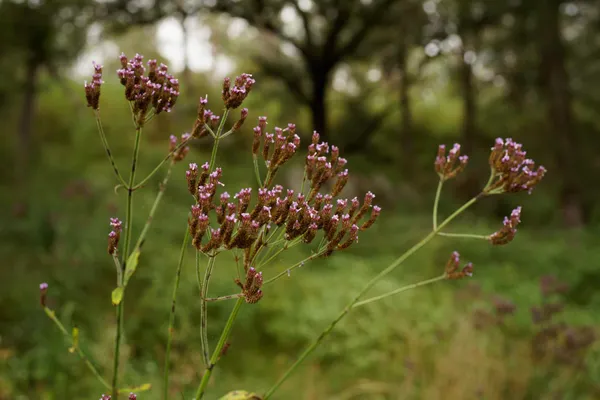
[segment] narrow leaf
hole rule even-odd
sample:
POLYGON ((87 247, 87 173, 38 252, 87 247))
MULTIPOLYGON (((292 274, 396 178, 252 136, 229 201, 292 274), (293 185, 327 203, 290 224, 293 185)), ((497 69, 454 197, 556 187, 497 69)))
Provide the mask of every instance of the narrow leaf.
POLYGON ((113 305, 119 305, 122 300, 124 292, 124 289, 121 285, 113 290, 111 296, 113 305))
POLYGON ((151 390, 151 385, 150 383, 146 383, 135 387, 122 388, 117 391, 120 393, 140 392, 151 390))
POLYGON ((219 399, 220 400, 261 400, 261 397, 260 397, 254 393, 252 393, 245 391, 241 390, 237 390, 228 393, 224 396, 219 399))
POLYGON ((134 273, 137 268, 139 260, 140 253, 140 249, 136 248, 132 254, 131 254, 127 260, 123 285, 126 286, 129 280, 134 273))

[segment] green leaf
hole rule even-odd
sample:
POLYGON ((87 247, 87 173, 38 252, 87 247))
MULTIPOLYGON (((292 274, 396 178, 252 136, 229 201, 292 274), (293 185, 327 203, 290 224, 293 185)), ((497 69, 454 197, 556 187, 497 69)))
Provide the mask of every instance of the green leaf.
POLYGON ((220 400, 261 400, 261 397, 257 395, 256 394, 241 390, 238 390, 230 392, 229 393, 219 399, 220 400))
POLYGON ((151 390, 151 385, 150 383, 146 383, 135 387, 122 388, 117 391, 120 393, 140 392, 151 390))
POLYGON ((124 289, 121 285, 113 290, 111 296, 113 305, 118 305, 122 300, 124 292, 124 289))
POLYGON ((126 267, 123 286, 126 286, 129 280, 134 273, 137 268, 139 260, 140 253, 140 249, 136 248, 132 254, 129 257, 126 262, 126 267))

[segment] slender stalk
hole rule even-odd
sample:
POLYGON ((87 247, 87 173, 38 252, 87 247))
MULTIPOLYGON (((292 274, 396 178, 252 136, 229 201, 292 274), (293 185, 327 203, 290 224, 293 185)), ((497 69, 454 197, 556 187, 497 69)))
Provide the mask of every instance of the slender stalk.
POLYGON ((264 185, 267 186, 271 184, 274 177, 271 169, 269 168, 267 172, 267 174, 264 181, 264 185))
POLYGON ((430 284, 446 279, 446 274, 427 280, 405 286, 389 292, 378 296, 376 296, 356 303, 351 307, 354 308, 374 302, 396 294, 430 284))
POLYGON ((196 274, 196 278, 199 292, 201 292, 202 284, 202 282, 200 272, 200 251, 196 251, 195 266, 196 274))
POLYGON ((478 200, 481 194, 470 200, 458 209, 438 226, 437 230, 432 230, 429 234, 399 257, 392 263, 369 281, 357 295, 352 299, 335 319, 330 324, 309 346, 298 358, 295 362, 284 374, 267 392, 263 398, 265 400, 272 396, 281 385, 312 352, 331 331, 344 316, 349 313, 353 307, 365 293, 369 290, 381 279, 390 273, 408 258, 435 237, 438 232, 464 211, 478 200))
POLYGON ((170 365, 170 352, 174 329, 175 315, 177 294, 180 281, 181 272, 184 259, 185 253, 189 239, 189 230, 186 224, 185 234, 181 248, 177 267, 175 281, 173 289, 172 300, 169 322, 168 335, 165 356, 163 395, 163 400, 168 400, 169 379, 170 365))
POLYGON ((258 160, 257 155, 253 155, 253 159, 254 169, 255 176, 259 187, 262 187, 263 185, 262 180, 261 182, 260 172, 258 164, 258 160))
MULTIPOLYGON (((280 254, 284 251, 295 246, 301 242, 302 236, 291 241, 284 240, 284 245, 270 257, 268 259, 264 260, 265 256, 261 262, 260 262, 256 268, 258 270, 260 269, 274 259, 280 254)), ((279 240, 274 243, 276 243, 280 242, 280 240, 279 240)))
POLYGON ((439 203, 441 192, 444 181, 441 177, 440 179, 437 187, 433 208, 433 230, 436 230, 437 228, 438 205, 439 203))
POLYGON ((176 146, 175 149, 168 153, 154 169, 151 173, 144 178, 138 184, 133 187, 133 190, 137 190, 146 184, 160 169, 164 164, 166 162, 172 159, 172 155, 176 153, 179 149, 189 144, 192 138, 183 141, 176 146))
POLYGON ((244 301, 244 297, 240 297, 236 302, 231 312, 225 327, 213 352, 208 365, 205 370, 195 396, 195 400, 200 400, 203 396, 214 368, 220 357, 223 348, 228 338, 233 326, 233 324, 244 301))
MULTIPOLYGON (((127 204, 126 211, 126 231, 122 264, 123 271, 126 269, 126 263, 129 252, 130 241, 131 243, 133 221, 132 220, 133 190, 137 163, 139 152, 142 127, 137 126, 135 140, 132 158, 131 170, 128 188, 127 204)), ((123 297, 117 306, 117 328, 115 340, 114 355, 114 361, 112 383, 112 397, 116 400, 118 397, 118 376, 121 338, 122 338, 123 323, 124 293, 123 297)), ((120 284, 123 285, 124 274, 122 274, 120 284)))
POLYGON ((95 110, 94 113, 97 126, 100 137, 108 158, 115 174, 123 186, 127 188, 127 184, 124 179, 120 173, 113 157, 105 134, 102 125, 99 110, 95 110))
POLYGON ((229 113, 229 109, 226 109, 223 114, 215 136, 209 167, 209 171, 212 171, 215 165, 219 144, 220 138, 221 140, 221 135, 224 125, 229 113))
POLYGON ((280 273, 272 278, 268 279, 269 280, 264 281, 263 285, 265 285, 273 282, 283 276, 288 274, 294 269, 301 266, 305 263, 323 254, 324 250, 322 250, 298 262, 280 273))
POLYGON ((145 238, 148 232, 152 222, 155 214, 161 201, 167 186, 169 180, 171 175, 172 169, 174 162, 171 162, 168 169, 164 179, 160 184, 158 193, 152 206, 148 216, 147 220, 137 241, 135 245, 134 249, 141 249, 145 241, 145 238))
POLYGON ((267 239, 267 246, 262 246, 259 250, 255 256, 255 260, 257 260, 259 255, 265 247, 268 247, 266 254, 264 254, 261 258, 261 263, 271 254, 275 247, 274 246, 275 244, 285 240, 286 239, 282 239, 283 235, 285 234, 285 230, 282 230, 279 235, 275 241, 271 243, 270 241, 279 229, 279 226, 276 226, 276 227, 272 233, 271 233, 267 239))
POLYGON ((204 362, 205 362, 205 365, 209 365, 209 347, 207 327, 207 303, 206 299, 207 295, 210 278, 215 264, 216 256, 211 256, 209 258, 203 281, 201 287, 201 322, 200 326, 201 330, 201 344, 204 362))
POLYGON ((57 325, 59 329, 71 342, 71 347, 76 351, 79 356, 85 363, 88 368, 96 377, 99 381, 105 388, 110 389, 111 387, 101 375, 88 358, 74 341, 72 336, 66 329, 57 317, 56 318, 55 312, 47 307, 44 307, 44 310, 47 316, 57 325))
POLYGON ((117 285, 121 285, 122 281, 123 269, 121 265, 121 263, 118 257, 118 252, 114 251, 112 255, 113 260, 116 268, 117 278, 117 285))
POLYGON ((307 169, 305 166, 304 171, 303 178, 301 186, 300 193, 303 194, 304 192, 305 183, 307 179, 307 169))
POLYGON ((488 240, 488 236, 486 235, 471 234, 465 233, 452 233, 438 232, 439 237, 440 236, 451 237, 462 238, 466 238, 479 239, 488 240))
POLYGON ((212 137, 215 138, 216 136, 214 132, 211 127, 207 124, 205 123, 204 125, 205 129, 209 132, 212 137))
POLYGON ((266 260, 261 262, 256 268, 258 270, 260 270, 263 266, 267 264, 285 250, 288 248, 284 245, 271 256, 267 259, 266 260))
POLYGON ((224 301, 225 300, 235 299, 239 298, 243 296, 243 294, 238 293, 236 294, 235 294, 223 296, 212 298, 206 298, 205 301, 210 302, 224 301))
MULTIPOLYGON (((166 190, 167 185, 171 175, 173 166, 176 163, 172 160, 165 176, 163 180, 159 185, 159 190, 152 206, 145 224, 139 237, 135 244, 134 249, 141 249, 145 241, 145 238, 149 230, 154 218, 154 216, 163 197, 166 190)), ((135 186, 139 187, 140 185, 135 186)))

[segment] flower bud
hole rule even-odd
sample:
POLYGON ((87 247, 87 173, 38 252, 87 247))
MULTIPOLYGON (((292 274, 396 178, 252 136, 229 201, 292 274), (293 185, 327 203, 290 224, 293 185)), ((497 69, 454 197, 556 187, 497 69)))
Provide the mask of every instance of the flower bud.
POLYGON ((112 255, 117 251, 118 245, 120 238, 120 234, 122 230, 122 222, 117 218, 110 218, 110 224, 113 229, 108 235, 108 253, 112 255))
POLYGON ((39 285, 40 293, 40 303, 42 307, 46 307, 46 299, 48 288, 48 284, 44 282, 39 285))
POLYGON ((247 117, 248 113, 248 109, 246 108, 241 109, 240 118, 234 125, 233 124, 232 131, 236 131, 240 129, 244 122, 247 117))

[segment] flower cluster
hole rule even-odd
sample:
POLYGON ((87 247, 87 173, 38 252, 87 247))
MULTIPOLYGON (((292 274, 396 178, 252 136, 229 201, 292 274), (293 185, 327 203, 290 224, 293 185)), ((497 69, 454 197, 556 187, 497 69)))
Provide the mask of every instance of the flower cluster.
POLYGON ((518 224, 522 221, 520 220, 521 212, 521 207, 519 206, 511 212, 510 218, 505 217, 503 221, 503 227, 499 230, 488 236, 490 243, 494 245, 503 245, 508 243, 512 241, 516 235, 517 229, 518 224))
MULTIPOLYGON (((306 174, 307 178, 310 182, 311 188, 309 195, 309 202, 313 199, 323 185, 328 181, 335 176, 336 180, 331 193, 332 196, 336 196, 344 189, 349 177, 348 170, 344 168, 347 163, 346 159, 339 156, 339 149, 335 146, 331 146, 331 153, 329 144, 325 142, 319 143, 320 138, 319 134, 315 131, 312 136, 312 142, 308 149, 308 153, 306 157, 306 174), (329 153, 329 160, 327 156, 329 153)), ((370 197, 368 207, 372 199, 370 197)))
POLYGON ((122 230, 122 222, 117 218, 110 218, 110 224, 113 228, 108 235, 108 253, 113 255, 117 249, 120 237, 120 234, 122 230))
POLYGON ((464 155, 460 156, 460 144, 454 144, 453 148, 449 151, 446 157, 446 146, 442 144, 438 148, 438 152, 434 164, 435 170, 442 181, 451 179, 455 177, 464 170, 468 162, 468 156, 464 155))
POLYGON ((546 173, 546 169, 542 166, 536 167, 534 161, 526 158, 526 153, 522 148, 522 144, 514 142, 511 138, 504 140, 497 138, 489 159, 489 163, 492 169, 495 179, 486 187, 485 192, 489 194, 493 194, 505 192, 513 192, 528 191, 530 194, 533 189, 542 179, 546 173))
POLYGON ((185 144, 191 139, 191 135, 188 133, 184 133, 181 137, 181 143, 182 144, 178 145, 178 140, 175 135, 171 135, 169 141, 169 153, 172 153, 172 158, 173 162, 178 162, 183 160, 189 152, 190 148, 185 144))
POLYGON ((374 195, 370 192, 366 194, 362 206, 356 197, 351 200, 339 199, 335 201, 331 194, 317 194, 310 203, 304 194, 288 190, 277 184, 271 189, 259 188, 256 204, 251 209, 252 188, 243 189, 233 196, 233 203, 227 191, 221 194, 218 201, 214 201, 221 169, 208 173, 208 164, 203 165, 200 172, 197 164, 191 164, 185 175, 188 181, 188 188, 197 201, 191 208, 191 215, 188 222, 194 245, 201 251, 207 252, 221 248, 229 249, 234 248, 249 249, 258 247, 273 226, 283 227, 285 231, 284 238, 289 241, 296 239, 311 244, 319 230, 323 231, 326 241, 325 256, 336 250, 345 249, 358 240, 358 231, 369 228, 375 221, 381 212, 381 207, 371 206, 374 195), (216 229, 209 229, 209 213, 213 209, 220 227, 216 229), (371 207, 370 217, 365 221, 361 221, 371 207), (208 232, 210 239, 203 244, 202 240, 208 232))
POLYGON ((459 271, 460 256, 458 252, 454 251, 451 255, 446 265, 445 269, 445 273, 446 279, 454 280, 472 276, 473 272, 473 267, 472 263, 465 264, 463 268, 459 271))
POLYGON ((152 107, 156 115, 164 111, 170 112, 176 102, 179 95, 179 81, 167 72, 169 67, 161 63, 159 66, 156 60, 150 60, 147 62, 148 68, 148 74, 144 75, 146 72, 143 62, 143 55, 136 54, 130 61, 123 53, 119 58, 121 63, 121 68, 116 71, 121 83, 125 88, 125 96, 128 101, 132 102, 133 111, 136 116, 136 120, 140 127, 144 123, 148 110, 152 107))
POLYGON ((245 282, 243 283, 238 279, 235 280, 236 284, 242 289, 242 294, 247 302, 252 304, 258 302, 262 298, 263 294, 261 288, 263 284, 263 279, 262 272, 257 272, 254 267, 251 267, 247 270, 245 282))
POLYGON ((222 94, 222 98, 227 109, 235 109, 241 105, 250 92, 255 82, 251 74, 243 73, 235 79, 233 87, 231 87, 231 82, 230 78, 225 78, 223 83, 222 94))
POLYGON ((255 157, 262 146, 262 156, 268 169, 268 176, 265 186, 271 185, 277 171, 284 164, 295 154, 299 147, 300 143, 300 138, 296 133, 296 128, 295 124, 289 123, 286 128, 275 127, 273 134, 266 131, 267 117, 259 117, 259 124, 253 129, 254 135, 252 146, 252 152, 255 157))
POLYGON ((95 110, 99 110, 99 102, 101 86, 103 82, 102 79, 102 65, 94 63, 94 72, 91 83, 85 82, 84 83, 85 94, 87 102, 87 106, 95 110))

